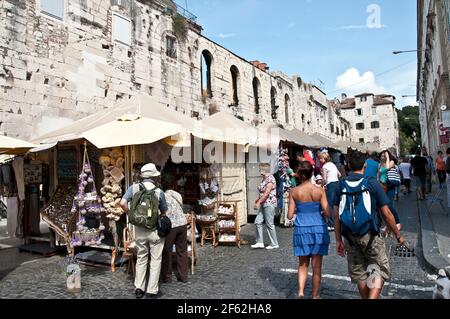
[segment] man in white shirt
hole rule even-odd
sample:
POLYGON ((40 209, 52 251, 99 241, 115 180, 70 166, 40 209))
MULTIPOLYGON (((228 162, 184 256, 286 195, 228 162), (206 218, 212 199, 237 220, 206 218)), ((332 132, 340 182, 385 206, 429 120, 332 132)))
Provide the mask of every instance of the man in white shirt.
POLYGON ((403 178, 403 185, 405 186, 404 193, 404 194, 408 194, 411 193, 411 164, 403 158, 401 158, 401 162, 399 166, 399 169, 401 174, 403 178))

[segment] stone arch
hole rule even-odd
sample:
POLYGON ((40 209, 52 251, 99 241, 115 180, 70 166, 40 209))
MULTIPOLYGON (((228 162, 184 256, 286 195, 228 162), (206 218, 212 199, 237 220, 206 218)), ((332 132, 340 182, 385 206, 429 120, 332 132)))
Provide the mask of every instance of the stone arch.
POLYGON ((252 83, 254 100, 254 110, 256 115, 258 115, 260 114, 261 106, 260 102, 262 93, 261 90, 261 83, 259 79, 255 76, 253 79, 252 83))
POLYGON ((277 96, 277 91, 275 87, 273 86, 272 86, 270 91, 271 109, 271 113, 272 119, 277 119, 278 115, 277 116, 277 111, 278 107, 276 102, 277 96))
POLYGON ((285 110, 285 123, 288 124, 289 124, 289 111, 291 107, 291 100, 289 94, 286 93, 284 98, 285 110))
POLYGON ((231 83, 231 89, 232 105, 237 106, 239 105, 240 81, 241 82, 240 78, 241 78, 239 69, 235 66, 237 65, 233 65, 230 67, 231 83))
POLYGON ((213 94, 212 87, 212 75, 213 57, 210 51, 206 50, 202 50, 201 57, 200 65, 201 79, 201 91, 202 97, 207 97, 212 98, 213 94))

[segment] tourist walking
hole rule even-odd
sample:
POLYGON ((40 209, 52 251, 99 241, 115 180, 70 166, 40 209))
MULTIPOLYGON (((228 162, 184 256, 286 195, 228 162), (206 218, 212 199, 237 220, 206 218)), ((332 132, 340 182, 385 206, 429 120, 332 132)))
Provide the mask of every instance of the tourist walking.
POLYGON ((450 148, 448 148, 446 152, 447 155, 446 160, 446 164, 447 182, 447 198, 448 208, 450 208, 450 148))
POLYGON ((421 152, 420 147, 416 152, 416 157, 412 158, 410 162, 412 167, 412 171, 415 178, 415 181, 417 189, 418 198, 419 200, 423 200, 425 199, 426 187, 426 166, 428 165, 428 161, 425 158, 421 156, 421 152))
POLYGON ((178 281, 185 283, 188 281, 189 261, 187 251, 188 244, 187 235, 187 219, 183 209, 183 202, 181 194, 173 190, 167 190, 165 193, 166 200, 168 207, 167 215, 171 221, 172 227, 170 233, 166 236, 165 241, 162 259, 161 280, 166 283, 170 283, 172 280, 172 261, 173 247, 175 244, 177 268, 178 272, 177 277, 178 281))
MULTIPOLYGON (((325 187, 327 199, 329 203, 334 203, 337 190, 339 187, 339 180, 341 175, 336 166, 331 160, 329 153, 323 153, 319 154, 319 158, 322 165, 322 172, 323 184, 325 187)), ((333 216, 329 216, 329 221, 328 230, 334 230, 334 220, 333 216)))
POLYGON ((364 299, 379 299, 385 282, 390 276, 390 267, 384 241, 380 234, 380 211, 387 225, 395 235, 399 244, 404 245, 404 239, 396 226, 395 219, 389 209, 389 201, 380 184, 373 178, 364 178, 365 155, 360 152, 355 152, 350 155, 349 164, 352 172, 346 180, 342 181, 334 204, 336 247, 338 255, 343 257, 347 256, 349 274, 353 283, 357 284, 360 295, 364 299))
POLYGON ((441 189, 445 186, 446 178, 446 165, 444 157, 442 151, 438 151, 436 161, 436 171, 438 176, 439 184, 440 189, 441 189))
POLYGON ((144 226, 135 223, 135 240, 137 251, 137 256, 135 282, 135 290, 136 298, 140 299, 145 296, 149 299, 154 299, 162 295, 159 289, 159 284, 162 256, 164 245, 164 239, 159 236, 156 227, 158 213, 161 216, 166 214, 168 210, 166 199, 164 192, 156 186, 156 179, 161 175, 154 164, 150 163, 145 165, 141 168, 141 176, 143 180, 141 184, 134 184, 128 188, 120 203, 125 212, 132 212, 134 209, 133 205, 141 206, 139 196, 146 200, 142 202, 147 208, 144 219, 151 218, 150 222, 144 226), (147 285, 147 267, 150 259, 150 271, 147 285), (145 191, 150 191, 148 197, 145 191), (131 208, 127 206, 131 201, 131 208))
POLYGON ((402 158, 399 166, 399 170, 402 176, 402 183, 404 186, 404 194, 410 194, 411 192, 411 164, 403 158, 402 158))
POLYGON ((427 149, 424 146, 423 151, 423 157, 427 160, 427 164, 425 168, 426 172, 426 194, 428 194, 432 192, 432 177, 436 175, 436 169, 435 171, 434 161, 431 155, 428 155, 427 149))
POLYGON ((369 152, 368 155, 369 156, 367 160, 366 161, 366 166, 365 170, 364 177, 370 177, 377 178, 378 174, 379 166, 378 156, 377 153, 373 152, 369 152))
POLYGON ((289 197, 289 205, 288 218, 292 219, 295 214, 293 241, 294 255, 299 258, 298 279, 298 297, 303 298, 308 275, 309 264, 311 263, 313 271, 312 286, 312 299, 320 299, 319 293, 321 280, 322 260, 323 256, 327 255, 330 239, 325 220, 323 219, 329 217, 329 208, 326 194, 323 188, 313 184, 311 180, 314 171, 313 167, 308 161, 300 163, 298 173, 300 185, 291 190, 289 197))
POLYGON ((269 250, 279 248, 274 221, 277 204, 276 189, 276 181, 274 177, 270 172, 270 164, 265 163, 260 165, 260 173, 262 177, 262 181, 258 188, 259 195, 254 204, 254 209, 258 211, 255 221, 256 229, 256 243, 250 247, 254 249, 266 248, 269 250), (270 241, 270 245, 265 248, 263 235, 263 222, 265 225, 270 241))
POLYGON ((396 191, 396 187, 400 185, 400 180, 399 176, 396 182, 389 178, 392 173, 395 177, 395 172, 397 172, 393 155, 387 150, 380 152, 379 176, 379 180, 390 202, 388 204, 390 210, 394 216, 398 228, 400 229, 401 227, 399 216, 397 211, 395 207, 394 199, 396 191))

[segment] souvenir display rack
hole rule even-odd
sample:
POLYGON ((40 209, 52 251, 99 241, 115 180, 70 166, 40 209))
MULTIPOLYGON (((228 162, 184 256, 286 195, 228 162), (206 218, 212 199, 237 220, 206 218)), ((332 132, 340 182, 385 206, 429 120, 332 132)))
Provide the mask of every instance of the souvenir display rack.
POLYGON ((217 212, 218 238, 216 245, 234 243, 240 248, 240 235, 238 217, 237 202, 220 202, 219 207, 217 212))
POLYGON ((84 149, 82 170, 79 176, 78 192, 74 197, 71 212, 78 215, 77 228, 72 234, 72 246, 87 246, 100 245, 104 237, 102 232, 105 228, 101 220, 101 214, 107 211, 102 205, 101 197, 97 193, 91 165, 87 153, 86 141, 84 149))

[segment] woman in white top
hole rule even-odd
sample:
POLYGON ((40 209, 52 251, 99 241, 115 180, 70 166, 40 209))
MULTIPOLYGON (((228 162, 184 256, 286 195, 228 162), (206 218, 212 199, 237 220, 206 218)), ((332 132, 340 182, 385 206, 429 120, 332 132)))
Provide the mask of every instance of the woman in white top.
POLYGON ((403 158, 402 161, 399 166, 399 169, 402 175, 403 179, 403 183, 405 187, 404 194, 410 194, 411 192, 411 165, 408 161, 403 158))
MULTIPOLYGON (((323 184, 325 187, 328 203, 334 203, 337 190, 339 187, 339 179, 341 175, 335 164, 331 160, 331 156, 326 152, 324 152, 319 155, 319 159, 322 164, 322 172, 323 184)), ((333 214, 330 214, 328 230, 334 230, 334 221, 333 214)))

